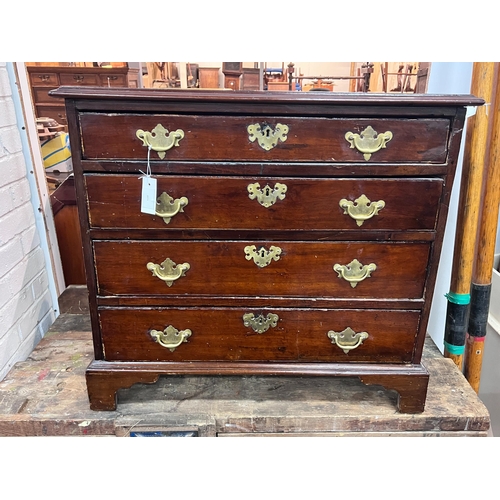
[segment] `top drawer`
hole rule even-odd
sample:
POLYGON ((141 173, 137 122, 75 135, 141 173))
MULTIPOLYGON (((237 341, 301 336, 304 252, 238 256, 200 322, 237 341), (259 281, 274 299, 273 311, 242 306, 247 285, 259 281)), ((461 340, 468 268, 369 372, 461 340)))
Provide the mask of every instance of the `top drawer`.
POLYGON ((148 135, 148 140, 152 147, 150 160, 245 161, 330 162, 354 162, 367 163, 402 162, 445 163, 447 159, 448 139, 450 124, 448 119, 351 118, 238 116, 204 115, 158 115, 91 113, 81 113, 80 118, 84 159, 108 159, 143 160, 147 158, 148 148, 137 135, 148 135))
POLYGON ((101 74, 100 77, 102 85, 110 87, 116 87, 127 86, 127 78, 125 74, 101 74))
POLYGON ((61 73, 60 78, 61 85, 85 85, 94 86, 100 84, 99 78, 97 74, 79 73, 73 73, 69 74, 61 73))
POLYGON ((31 83, 33 87, 42 86, 47 86, 52 88, 59 85, 59 81, 57 73, 45 72, 37 72, 30 74, 31 83))

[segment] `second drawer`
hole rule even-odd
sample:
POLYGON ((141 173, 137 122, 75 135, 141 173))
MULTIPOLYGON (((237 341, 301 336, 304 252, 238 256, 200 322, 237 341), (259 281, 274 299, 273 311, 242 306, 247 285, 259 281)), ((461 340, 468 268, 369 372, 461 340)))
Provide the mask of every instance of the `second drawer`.
POLYGON ((157 204, 157 216, 141 213, 141 182, 137 176, 115 175, 86 175, 90 224, 92 228, 218 229, 307 230, 434 230, 443 183, 441 179, 371 179, 361 178, 317 179, 275 178, 158 176, 157 194, 172 198, 170 202, 165 199, 164 205, 157 204))

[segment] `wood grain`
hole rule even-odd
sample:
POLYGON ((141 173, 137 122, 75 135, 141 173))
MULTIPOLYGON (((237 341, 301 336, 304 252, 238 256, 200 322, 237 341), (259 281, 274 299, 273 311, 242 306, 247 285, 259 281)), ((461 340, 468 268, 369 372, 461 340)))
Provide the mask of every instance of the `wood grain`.
POLYGON ((433 231, 436 225, 438 202, 443 188, 441 179, 407 179, 403 178, 381 179, 339 179, 227 177, 157 176, 157 196, 164 192, 174 199, 187 198, 189 204, 166 224, 161 217, 140 213, 141 181, 134 175, 85 175, 91 228, 161 229, 165 231, 172 229, 250 229, 262 231, 291 230, 303 232, 310 230, 343 231, 349 238, 349 232, 385 231, 433 231), (343 199, 353 202, 364 194, 372 203, 381 200, 386 204, 378 214, 367 220, 360 227, 341 207, 339 203, 343 199), (264 207, 257 200, 249 197, 248 186, 257 182, 262 192, 267 185, 273 190, 277 183, 286 185, 285 199, 277 199, 272 206, 264 207))
POLYGON ((302 297, 379 298, 421 298, 423 294, 430 248, 429 243, 299 242, 273 241, 266 243, 247 241, 133 241, 94 241, 95 263, 99 295, 206 295, 208 302, 212 296, 225 296, 302 297), (147 270, 147 263, 162 264, 168 257, 177 265, 187 263, 191 268, 170 286, 147 270), (353 287, 334 270, 334 264, 349 265, 355 258, 364 266, 374 263, 377 267, 368 277, 353 287), (267 251, 272 246, 281 248, 279 259, 262 268, 258 267, 253 260, 247 260, 245 250, 246 246, 264 247, 267 251))
MULTIPOLYGON (((174 147, 167 152, 166 160, 217 161, 253 161, 257 160, 298 162, 303 161, 324 162, 408 162, 417 161, 433 163, 443 163, 447 155, 446 147, 450 121, 445 119, 398 120, 392 119, 366 119, 361 116, 356 119, 334 118, 305 118, 267 116, 175 115, 160 115, 89 113, 81 113, 80 118, 84 155, 84 159, 146 159, 148 150, 136 136, 137 130, 152 131, 159 123, 170 132, 180 129, 184 131, 184 138, 180 140, 178 147, 174 147), (351 146, 345 138, 347 132, 361 134, 369 125, 378 133, 393 132, 393 138, 385 147, 373 154, 369 161, 365 161, 362 154, 351 146), (266 151, 256 142, 250 142, 247 128, 250 124, 269 124, 273 131, 279 122, 289 127, 286 141, 278 143, 273 149, 266 151)), ((150 157, 152 162, 162 161, 153 150, 150 157)))
POLYGON ((99 314, 106 359, 110 361, 124 360, 133 361, 240 361, 345 362, 362 362, 399 363, 412 361, 413 345, 420 317, 420 311, 340 310, 310 310, 274 308, 244 309, 206 307, 208 308, 101 309, 99 314), (191 329, 191 336, 172 352, 155 341, 149 333, 153 330, 163 330, 171 324, 178 330, 191 329), (331 342, 327 335, 330 330, 341 332, 349 326, 356 332, 367 332, 369 336, 360 346, 347 353, 331 342), (270 313, 277 314, 279 318, 277 325, 259 334, 243 323, 243 315, 247 313, 266 316, 270 313))

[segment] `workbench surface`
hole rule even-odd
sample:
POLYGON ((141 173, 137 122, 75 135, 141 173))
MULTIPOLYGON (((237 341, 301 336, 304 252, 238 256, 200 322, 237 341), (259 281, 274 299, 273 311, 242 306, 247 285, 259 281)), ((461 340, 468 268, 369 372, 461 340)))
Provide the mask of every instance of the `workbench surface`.
POLYGON ((60 297, 61 314, 27 360, 16 364, 0 384, 0 436, 55 436, 96 435, 119 436, 156 432, 162 435, 211 436, 401 436, 487 436, 490 423, 488 411, 451 360, 443 357, 429 337, 426 341, 423 362, 430 374, 430 378, 425 411, 420 414, 400 414, 396 408, 397 393, 378 386, 365 386, 356 378, 260 376, 162 376, 156 384, 148 385, 138 384, 118 392, 118 410, 98 412, 89 409, 85 379, 85 370, 93 356, 86 287, 71 286, 60 297))

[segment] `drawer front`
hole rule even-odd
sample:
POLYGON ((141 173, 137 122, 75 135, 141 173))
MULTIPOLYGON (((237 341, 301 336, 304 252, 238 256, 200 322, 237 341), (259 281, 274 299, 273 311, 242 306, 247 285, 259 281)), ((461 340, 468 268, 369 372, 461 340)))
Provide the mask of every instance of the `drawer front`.
POLYGON ((414 339, 417 333, 419 318, 419 311, 333 310, 266 309, 262 310, 224 308, 170 309, 100 309, 99 316, 106 361, 237 361, 376 362, 402 363, 411 361, 414 339))
POLYGON ((127 79, 126 75, 122 74, 101 74, 100 77, 101 81, 101 85, 109 87, 127 87, 127 79))
MULTIPOLYGON (((49 87, 45 88, 32 88, 34 101, 36 103, 47 103, 50 105, 58 101, 54 101, 54 98, 50 97, 48 93, 52 89, 49 87)), ((59 100, 62 106, 64 103, 63 101, 59 100)))
POLYGON ((36 105, 36 111, 38 117, 46 117, 51 118, 58 122, 59 124, 63 125, 67 125, 67 118, 65 112, 65 108, 61 106, 48 106, 36 105))
POLYGON ((54 88, 59 86, 59 79, 57 73, 43 72, 36 72, 34 73, 30 73, 30 77, 31 83, 33 87, 46 86, 54 88))
POLYGON ((86 175, 90 224, 92 228, 224 229, 301 230, 433 230, 435 226, 438 205, 442 189, 442 179, 354 179, 224 178, 158 176, 157 193, 162 196, 157 211, 165 217, 140 213, 142 183, 138 176, 108 175, 86 175))
POLYGON ((60 74, 60 79, 61 85, 68 85, 72 86, 85 85, 90 85, 95 86, 100 85, 99 75, 95 74, 87 74, 89 73, 81 74, 83 73, 65 74, 60 74))
POLYGON ((94 241, 96 272, 99 295, 177 295, 192 294, 204 296, 323 297, 348 298, 422 298, 430 243, 296 242, 279 241, 271 242, 247 241, 94 241))
MULTIPOLYGON (((447 145, 450 122, 446 119, 380 119, 268 117, 242 116, 168 115, 141 115, 81 113, 80 118, 84 159, 146 159, 148 149, 136 135, 138 130, 152 133, 159 124, 171 133, 181 129, 183 137, 175 141, 173 135, 169 137, 171 148, 166 151, 165 160, 235 161, 342 162, 376 163, 381 162, 410 162, 443 163, 447 160, 447 145), (372 129, 379 134, 390 134, 391 138, 387 143, 381 140, 377 146, 367 139, 372 129), (248 133, 248 126, 259 125, 266 139, 259 138, 259 133, 248 133), (275 137, 278 124, 287 125, 288 133, 275 137), (276 146, 267 149, 258 144, 264 140, 275 140, 276 146), (365 135, 365 140, 349 141, 345 135, 365 135), (361 146, 360 150, 350 146, 355 142, 361 146), (366 150, 374 153, 360 152, 366 150)), ((151 161, 161 161, 158 153, 152 150, 151 161)), ((156 138, 162 136, 161 131, 156 130, 156 138)))

